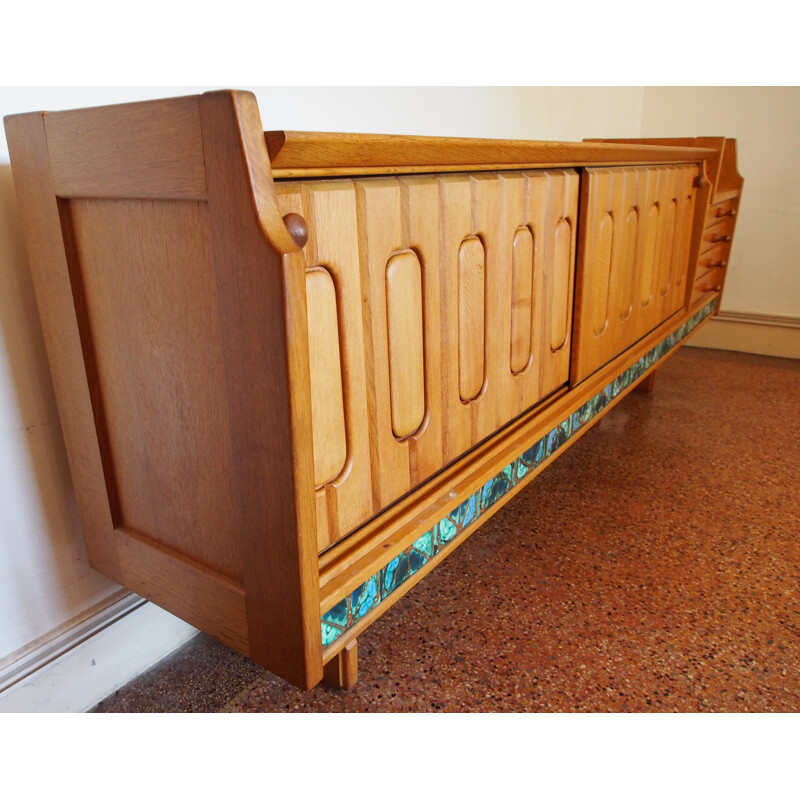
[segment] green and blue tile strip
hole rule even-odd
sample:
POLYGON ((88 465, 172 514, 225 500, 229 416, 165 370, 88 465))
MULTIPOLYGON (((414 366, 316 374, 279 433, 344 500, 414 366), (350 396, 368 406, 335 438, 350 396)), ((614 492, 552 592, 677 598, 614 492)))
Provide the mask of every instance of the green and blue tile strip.
POLYGON ((607 385, 481 487, 456 508, 321 617, 322 646, 329 646, 394 592, 435 556, 443 550, 469 526, 478 519, 532 470, 554 453, 619 395, 686 337, 713 312, 718 300, 714 299, 607 385))

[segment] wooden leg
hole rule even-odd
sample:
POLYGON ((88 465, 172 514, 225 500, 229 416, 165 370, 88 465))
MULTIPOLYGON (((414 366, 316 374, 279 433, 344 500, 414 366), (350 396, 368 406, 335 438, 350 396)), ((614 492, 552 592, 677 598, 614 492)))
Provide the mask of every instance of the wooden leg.
POLYGON ((323 682, 328 686, 333 688, 348 689, 352 688, 358 681, 358 659, 357 640, 355 639, 349 643, 330 661, 324 667, 324 673, 323 682))
POLYGON ((652 392, 655 382, 657 374, 657 370, 653 370, 648 376, 637 385, 635 391, 646 394, 652 392))

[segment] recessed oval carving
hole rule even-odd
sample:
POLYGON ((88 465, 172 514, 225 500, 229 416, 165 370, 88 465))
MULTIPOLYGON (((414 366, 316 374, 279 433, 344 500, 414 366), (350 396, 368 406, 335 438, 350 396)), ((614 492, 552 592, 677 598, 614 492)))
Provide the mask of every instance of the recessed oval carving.
POLYGON ((522 226, 515 231, 512 248, 511 322, 511 341, 510 366, 512 373, 517 374, 523 371, 530 362, 533 308, 534 240, 530 228, 522 226))
POLYGON ((610 278, 614 221, 610 213, 605 212, 598 225, 596 236, 595 261, 593 272, 594 280, 592 309, 593 331, 595 335, 600 335, 606 327, 608 319, 608 301, 610 278))
POLYGON ((394 254, 386 264, 386 273, 387 332, 392 430, 395 437, 404 438, 414 433, 422 423, 425 411, 424 357, 422 287, 422 269, 416 254, 410 250, 394 254))
POLYGON ((660 291, 660 295, 663 296, 668 292, 672 277, 673 261, 675 253, 675 230, 677 211, 677 201, 674 199, 668 203, 664 213, 663 247, 661 270, 660 291))
POLYGON ((643 265, 642 263, 641 279, 640 300, 642 306, 647 306, 652 298, 653 292, 653 280, 657 253, 656 252, 659 209, 655 203, 650 208, 647 215, 643 265))
POLYGON ((554 268, 553 311, 553 321, 551 329, 551 349, 553 353, 563 347, 567 339, 569 317, 572 299, 569 292, 569 285, 573 267, 572 260, 572 230, 571 223, 566 219, 561 219, 556 226, 554 234, 553 264, 554 268))
POLYGON ((459 295, 459 392, 461 400, 466 402, 478 397, 484 382, 485 314, 485 251, 480 238, 472 236, 463 240, 459 249, 459 272, 458 277, 459 295))
POLYGON ((639 216, 637 208, 631 208, 626 216, 622 236, 622 251, 620 259, 620 292, 619 317, 620 321, 626 320, 632 314, 635 290, 635 255, 639 216))
POLYGON ((347 452, 345 426, 342 377, 336 293, 335 285, 331 274, 324 267, 313 267, 306 272, 306 296, 307 302, 314 471, 315 485, 319 487, 335 479, 344 466, 347 452))

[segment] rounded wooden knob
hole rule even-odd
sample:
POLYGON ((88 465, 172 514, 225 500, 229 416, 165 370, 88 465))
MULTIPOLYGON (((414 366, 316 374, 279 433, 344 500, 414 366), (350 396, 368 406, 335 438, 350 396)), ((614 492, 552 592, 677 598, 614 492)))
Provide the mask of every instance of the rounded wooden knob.
POLYGON ((715 235, 712 240, 714 243, 721 242, 731 242, 731 235, 715 235))
POLYGON ((301 215, 294 213, 290 213, 283 216, 283 221, 290 234, 299 247, 304 247, 308 240, 309 232, 307 224, 305 220, 301 215))
POLYGON ((718 261, 708 265, 713 268, 714 268, 718 267, 723 268, 727 266, 727 262, 725 261, 718 261))
POLYGON ((736 209, 731 208, 733 209, 723 210, 722 209, 718 210, 716 216, 720 218, 728 216, 733 217, 737 214, 736 209))

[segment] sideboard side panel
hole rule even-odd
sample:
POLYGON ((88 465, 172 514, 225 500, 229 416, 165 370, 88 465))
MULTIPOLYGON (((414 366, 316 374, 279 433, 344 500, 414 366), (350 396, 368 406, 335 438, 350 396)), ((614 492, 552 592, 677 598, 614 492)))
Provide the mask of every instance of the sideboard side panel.
MULTIPOLYGON (((199 119, 196 97, 175 104, 158 102, 156 110, 164 126, 177 119, 170 144, 161 148, 156 138, 148 137, 135 156, 138 163, 150 159, 162 164, 161 182, 141 179, 121 155, 114 164, 118 178, 129 177, 127 200, 103 197, 110 176, 102 177, 103 169, 83 170, 75 181, 63 169, 56 187, 53 162, 90 161, 93 143, 103 138, 103 124, 131 119, 124 107, 97 110, 92 137, 82 137, 74 113, 26 114, 5 120, 29 259, 82 528, 92 567, 241 651, 250 654, 237 542, 225 540, 231 531, 226 516, 225 429, 206 434, 206 426, 221 422, 213 391, 207 392, 202 382, 215 379, 214 300, 204 239, 205 179, 198 180, 194 154, 182 168, 173 163, 197 149, 184 140, 186 118, 199 119), (176 339, 182 326, 201 328, 208 341, 208 353, 176 339), (182 291, 174 270, 188 257, 196 270, 182 291), (75 198, 91 175, 98 197, 75 198), (151 358, 141 351, 147 340, 157 347, 151 358), (165 202, 144 199, 161 192, 170 198, 165 202), (212 455, 209 448, 216 443, 222 449, 212 455), (147 460, 157 468, 147 476, 147 460)), ((135 111, 140 121, 147 109, 139 105, 135 111)))
POLYGON ((299 247, 282 253, 275 249, 279 233, 267 227, 280 217, 272 190, 267 151, 255 98, 249 93, 214 92, 202 95, 200 111, 211 224, 211 236, 224 363, 233 479, 252 658, 300 687, 311 687, 322 679, 321 640, 316 608, 319 589, 316 547, 307 315, 304 272, 299 247))
POLYGON ((236 532, 223 368, 206 203, 187 201, 76 199, 62 202, 62 224, 68 232, 68 256, 93 404, 115 528, 136 532, 240 582, 241 558, 236 532))

